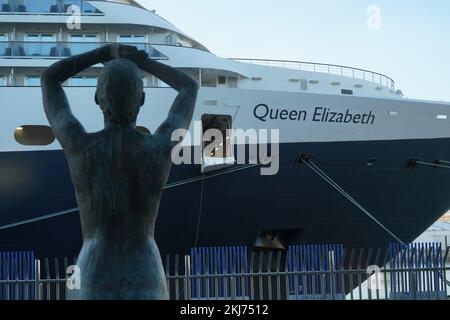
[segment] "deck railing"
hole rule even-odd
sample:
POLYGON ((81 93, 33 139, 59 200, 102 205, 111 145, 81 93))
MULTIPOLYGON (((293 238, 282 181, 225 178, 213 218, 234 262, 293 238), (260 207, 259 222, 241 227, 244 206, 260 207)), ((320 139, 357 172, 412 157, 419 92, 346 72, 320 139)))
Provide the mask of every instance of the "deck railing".
POLYGON ((318 63, 297 61, 281 60, 252 59, 236 58, 230 58, 231 60, 253 64, 275 67, 287 68, 302 71, 316 72, 354 78, 372 82, 389 88, 395 91, 395 83, 393 79, 385 75, 367 70, 344 66, 329 64, 318 63))

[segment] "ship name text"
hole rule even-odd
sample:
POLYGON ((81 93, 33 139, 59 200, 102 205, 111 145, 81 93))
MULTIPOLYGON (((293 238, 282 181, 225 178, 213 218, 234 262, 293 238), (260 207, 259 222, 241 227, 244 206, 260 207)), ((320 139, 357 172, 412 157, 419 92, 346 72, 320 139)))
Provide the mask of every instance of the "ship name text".
POLYGON ((259 104, 254 109, 253 113, 255 118, 263 122, 273 120, 292 121, 307 122, 305 121, 347 124, 374 125, 376 117, 372 110, 364 113, 355 113, 348 109, 339 112, 329 107, 316 107, 311 113, 307 110, 280 108, 271 108, 265 104, 259 104))

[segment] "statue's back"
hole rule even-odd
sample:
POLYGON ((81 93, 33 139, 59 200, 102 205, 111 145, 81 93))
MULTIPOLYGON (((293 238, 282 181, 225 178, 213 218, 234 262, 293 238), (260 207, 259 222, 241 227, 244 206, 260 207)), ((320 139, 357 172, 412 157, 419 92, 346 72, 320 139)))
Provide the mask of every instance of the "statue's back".
MULTIPOLYGON (((160 287, 165 285, 165 280, 158 275, 165 273, 161 269, 160 255, 153 237, 159 202, 170 168, 170 157, 158 148, 162 141, 158 141, 158 137, 143 134, 132 128, 110 128, 98 133, 87 136, 85 147, 69 156, 69 165, 80 208, 84 244, 77 263, 81 270, 83 279, 88 283, 95 283, 96 288, 90 287, 88 291, 91 296, 94 292, 105 298, 118 299, 127 297, 116 296, 125 292, 139 296, 146 296, 162 292, 160 287), (117 287, 129 287, 116 295, 110 290, 117 287), (91 258, 96 256, 97 264, 92 264, 91 258), (113 271, 109 266, 114 266, 113 271)), ((83 289, 77 294, 82 295, 83 289)))

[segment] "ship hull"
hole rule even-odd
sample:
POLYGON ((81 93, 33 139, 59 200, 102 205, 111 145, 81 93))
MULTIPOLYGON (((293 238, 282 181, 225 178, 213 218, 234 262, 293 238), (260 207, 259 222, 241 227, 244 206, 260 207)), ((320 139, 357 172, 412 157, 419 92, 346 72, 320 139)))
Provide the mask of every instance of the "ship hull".
MULTIPOLYGON (((185 181, 166 190, 163 194, 156 231, 156 239, 162 254, 185 254, 193 246, 225 246, 244 245, 252 248, 262 230, 277 230, 289 235, 284 241, 286 245, 326 243, 344 244, 346 248, 382 248, 397 240, 379 225, 376 220, 404 242, 413 241, 450 208, 450 169, 426 166, 408 167, 408 160, 414 158, 429 161, 450 159, 450 139, 304 143, 290 143, 280 145, 280 171, 275 176, 261 176, 259 166, 244 167, 240 170, 226 169, 202 177, 200 165, 173 166, 169 184, 185 181), (313 162, 367 210, 375 220, 364 213, 309 168, 297 162, 299 154, 313 154, 313 162)), ((0 153, 0 251, 19 250, 33 250, 39 257, 76 256, 81 248, 82 236, 78 212, 55 215, 51 214, 78 207, 64 154, 60 151, 37 152, 6 152, 0 153), (22 221, 29 222, 5 228, 1 227, 22 221)))

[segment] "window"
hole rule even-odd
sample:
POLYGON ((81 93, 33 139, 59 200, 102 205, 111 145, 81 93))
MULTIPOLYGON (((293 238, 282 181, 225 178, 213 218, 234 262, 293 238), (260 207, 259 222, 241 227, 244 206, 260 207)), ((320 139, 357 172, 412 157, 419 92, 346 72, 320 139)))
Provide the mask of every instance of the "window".
POLYGON ((178 37, 177 34, 173 33, 172 33, 166 36, 166 44, 171 45, 177 45, 178 41, 178 37))
POLYGON ((84 0, 82 2, 82 13, 101 13, 98 9, 94 7, 89 4, 84 0))
POLYGON ((353 95, 353 90, 346 89, 342 89, 341 92, 341 94, 346 95, 353 95))
POLYGON ((93 7, 84 0, 0 0, 0 6, 2 12, 21 12, 44 13, 66 13, 68 8, 72 5, 75 5, 81 8, 81 13, 99 13, 100 11, 93 7))
POLYGON ((32 42, 55 42, 55 36, 52 34, 27 34, 26 39, 27 41, 32 42))
POLYGON ((145 50, 145 36, 143 35, 127 34, 123 34, 125 35, 119 35, 118 38, 118 42, 122 43, 136 46, 139 50, 145 50))
POLYGON ((10 0, 0 0, 1 9, 0 10, 3 12, 9 12, 11 11, 11 7, 9 1, 10 0))
POLYGON ((70 51, 63 55, 66 56, 75 55, 79 54, 96 49, 99 46, 98 41, 98 35, 96 34, 71 34, 69 37, 69 42, 70 42, 68 50, 70 51))
POLYGON ((72 86, 84 86, 84 78, 82 77, 74 77, 69 80, 69 85, 72 86))
POLYGON ((146 83, 144 82, 144 86, 146 84, 146 86, 149 87, 159 87, 159 79, 152 75, 149 75, 151 76, 146 77, 146 83))
POLYGON ((150 46, 147 46, 146 50, 149 55, 150 58, 155 59, 168 59, 168 57, 163 54, 159 51, 150 46))
POLYGON ((145 35, 138 35, 130 34, 126 34, 124 35, 119 35, 118 38, 118 42, 125 43, 145 43, 145 35))
POLYGON ((11 49, 8 44, 7 41, 7 37, 5 34, 1 34, 0 32, 0 56, 10 56, 11 54, 11 49))
POLYGON ((6 77, 2 75, 0 75, 0 86, 6 86, 7 84, 6 77))
POLYGON ((219 85, 226 85, 227 80, 226 77, 222 76, 220 76, 219 75, 218 80, 219 85))
POLYGON ((217 83, 218 79, 217 74, 214 74, 214 72, 206 69, 201 71, 201 86, 204 87, 217 87, 217 83))
POLYGON ((86 76, 85 79, 86 86, 90 87, 94 87, 97 86, 97 77, 91 76, 86 76))
POLYGON ((52 144, 55 140, 52 130, 49 126, 37 125, 24 125, 15 129, 14 136, 15 140, 19 143, 23 145, 32 146, 41 146, 48 145, 52 144))
POLYGON ((98 37, 97 34, 71 34, 69 38, 69 41, 74 42, 85 42, 89 43, 96 42, 98 41, 98 37))
POLYGON ((82 5, 82 1, 80 0, 64 0, 63 6, 62 10, 65 12, 72 6, 76 6, 80 8, 81 10, 82 5))
POLYGON ((228 82, 228 87, 231 88, 238 88, 238 78, 236 77, 229 77, 228 82))
POLYGON ((57 49, 55 40, 55 36, 52 34, 27 34, 26 38, 25 51, 26 56, 57 56, 57 49))
POLYGON ((40 76, 36 75, 25 76, 25 85, 28 86, 40 86, 40 76))
POLYGON ((25 2, 25 4, 24 5, 18 4, 18 11, 35 12, 43 12, 47 13, 50 12, 54 13, 55 12, 59 12, 58 3, 58 1, 46 0, 32 0, 28 1, 20 1, 21 3, 25 2), (22 6, 23 8, 20 7, 22 6))
POLYGON ((78 76, 71 78, 69 81, 69 86, 80 87, 95 87, 97 84, 97 77, 93 76, 78 76))

